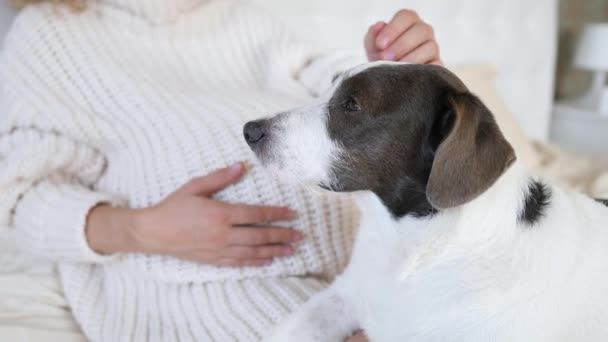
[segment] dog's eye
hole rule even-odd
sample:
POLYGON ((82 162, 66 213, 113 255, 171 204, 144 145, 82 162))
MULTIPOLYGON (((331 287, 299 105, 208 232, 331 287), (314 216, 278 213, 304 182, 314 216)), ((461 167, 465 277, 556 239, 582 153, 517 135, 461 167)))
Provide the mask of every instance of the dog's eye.
POLYGON ((356 100, 356 99, 351 96, 349 96, 347 100, 342 103, 341 107, 345 110, 351 112, 356 112, 361 110, 361 106, 359 104, 356 100))

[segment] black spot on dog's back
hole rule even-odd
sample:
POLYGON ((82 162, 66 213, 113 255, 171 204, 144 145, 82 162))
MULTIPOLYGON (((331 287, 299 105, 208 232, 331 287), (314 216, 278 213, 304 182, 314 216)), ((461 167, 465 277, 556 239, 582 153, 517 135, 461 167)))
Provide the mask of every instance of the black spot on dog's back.
POLYGON ((608 206, 608 199, 594 199, 597 201, 601 203, 606 206, 608 206))
POLYGON ((546 209, 550 203, 551 195, 551 191, 546 185, 539 181, 535 180, 531 180, 528 189, 524 202, 524 206, 518 218, 518 222, 531 226, 538 222, 544 216, 546 209))

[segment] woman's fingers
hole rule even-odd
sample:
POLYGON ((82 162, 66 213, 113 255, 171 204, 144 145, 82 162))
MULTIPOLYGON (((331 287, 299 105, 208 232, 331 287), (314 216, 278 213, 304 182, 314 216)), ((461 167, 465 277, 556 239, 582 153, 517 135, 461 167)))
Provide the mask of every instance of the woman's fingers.
POLYGON ((433 32, 431 27, 423 22, 419 22, 411 27, 407 31, 397 38, 395 42, 386 49, 380 53, 383 60, 399 60, 427 42, 431 42, 434 36, 433 32))
POLYGON ((295 248, 293 244, 303 239, 303 234, 291 228, 267 227, 234 227, 228 228, 226 232, 221 234, 226 235, 221 244, 217 243, 213 245, 207 244, 192 248, 184 249, 174 255, 180 258, 196 262, 213 264, 216 265, 220 264, 219 259, 223 260, 222 265, 231 266, 235 266, 244 265, 248 262, 254 262, 250 265, 255 265, 260 264, 260 260, 269 261, 276 257, 283 257, 291 255, 295 252, 295 248), (238 260, 238 263, 231 262, 227 262, 228 259, 233 260, 238 260))
POLYGON ((415 63, 420 63, 441 64, 438 47, 432 26, 422 21, 416 12, 404 9, 397 12, 391 20, 385 24, 379 22, 373 25, 369 28, 365 38, 364 45, 369 61, 379 60, 396 61, 407 61, 415 63))
POLYGON ((376 43, 376 39, 377 35, 386 25, 386 23, 380 21, 375 24, 369 27, 368 31, 364 39, 364 46, 367 54, 368 60, 372 61, 379 59, 379 55, 380 49, 377 48, 376 43))
POLYGON ((229 213, 229 222, 233 225, 251 225, 276 221, 286 221, 294 219, 296 216, 295 212, 286 207, 261 206, 257 205, 249 205, 238 204, 234 205, 227 205, 226 209, 229 213))
POLYGON ((378 34, 376 40, 376 45, 379 50, 383 50, 389 47, 401 34, 420 21, 420 19, 415 11, 408 10, 399 10, 391 20, 378 34))
POLYGON ((413 63, 424 64, 430 63, 431 64, 440 64, 440 61, 436 58, 438 58, 439 50, 437 43, 434 41, 427 41, 427 42, 418 47, 401 58, 401 61, 405 61, 413 63))
POLYGON ((207 196, 219 191, 240 179, 246 169, 241 161, 228 167, 217 170, 205 176, 194 178, 179 189, 178 192, 194 195, 203 195, 207 196))
POLYGON ((235 227, 230 231, 227 242, 230 245, 250 246, 274 244, 289 244, 297 242, 303 239, 303 234, 296 230, 287 228, 271 227, 235 227))

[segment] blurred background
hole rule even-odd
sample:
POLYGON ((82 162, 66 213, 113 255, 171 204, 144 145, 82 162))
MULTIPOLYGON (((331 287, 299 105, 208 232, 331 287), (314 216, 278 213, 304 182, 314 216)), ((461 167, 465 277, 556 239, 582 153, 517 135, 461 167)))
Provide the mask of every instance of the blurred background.
MULTIPOLYGON (((305 38, 330 48, 360 49, 360 38, 367 26, 380 18, 389 19, 396 9, 406 7, 418 11, 423 18, 434 24, 446 66, 484 64, 491 71, 497 91, 528 137, 538 141, 551 142, 572 151, 588 154, 605 154, 608 150, 608 90, 604 76, 608 65, 608 0, 391 0, 336 0, 332 1, 314 0, 244 0, 255 2, 273 12, 295 31, 305 38), (604 23, 593 30, 588 25, 604 23), (580 48, 583 37, 587 40, 585 47, 580 48)), ((0 0, 0 40, 4 37, 16 12, 5 0, 0 0)))
POLYGON ((585 25, 591 22, 601 22, 608 23, 608 0, 559 0, 559 20, 558 49, 556 75, 556 85, 555 98, 561 100, 575 97, 583 94, 591 81, 591 74, 582 70, 571 67, 576 49, 578 40, 583 32, 585 25))

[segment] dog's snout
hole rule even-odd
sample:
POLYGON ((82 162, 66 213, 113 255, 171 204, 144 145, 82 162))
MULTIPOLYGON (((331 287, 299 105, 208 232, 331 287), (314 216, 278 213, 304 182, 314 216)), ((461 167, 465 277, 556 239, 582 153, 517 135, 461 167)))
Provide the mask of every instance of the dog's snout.
POLYGON ((263 123, 259 120, 255 121, 251 121, 245 124, 243 131, 244 137, 247 143, 251 145, 255 144, 261 141, 265 136, 265 132, 263 123))

